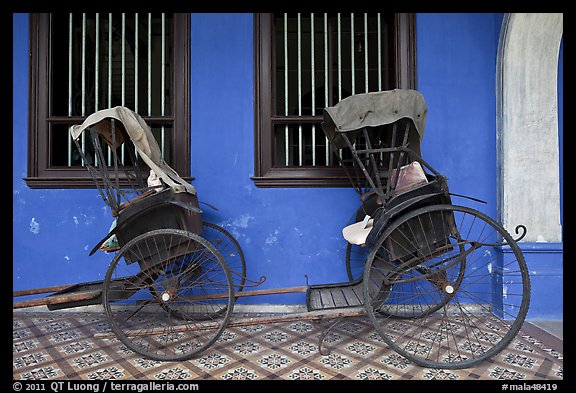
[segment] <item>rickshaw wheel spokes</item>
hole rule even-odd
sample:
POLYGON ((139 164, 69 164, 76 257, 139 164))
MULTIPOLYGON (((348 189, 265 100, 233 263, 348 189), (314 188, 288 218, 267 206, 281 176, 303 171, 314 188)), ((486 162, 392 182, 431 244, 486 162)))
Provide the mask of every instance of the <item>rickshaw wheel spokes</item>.
POLYGON ((192 358, 213 344, 225 329, 232 312, 234 300, 233 285, 228 267, 221 254, 207 240, 193 233, 177 229, 158 229, 143 234, 129 241, 116 255, 107 271, 103 289, 103 305, 113 332, 128 348, 150 359, 165 361, 180 361, 192 358))
POLYGON ((470 367, 497 354, 509 344, 519 331, 528 311, 530 292, 528 271, 523 255, 513 239, 502 226, 482 213, 466 207, 447 205, 435 205, 418 209, 399 218, 388 227, 372 248, 364 270, 364 295, 368 315, 383 340, 394 350, 420 366, 453 369, 470 367), (506 244, 506 252, 496 246, 506 244))

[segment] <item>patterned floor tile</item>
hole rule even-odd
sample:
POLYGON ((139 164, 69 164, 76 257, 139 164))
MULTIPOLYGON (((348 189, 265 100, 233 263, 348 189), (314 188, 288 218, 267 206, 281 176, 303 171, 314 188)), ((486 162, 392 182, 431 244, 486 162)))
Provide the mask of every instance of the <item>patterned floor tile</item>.
POLYGON ((337 370, 341 370, 344 368, 349 367, 354 363, 349 357, 335 353, 331 353, 330 355, 324 356, 320 359, 320 363, 332 369, 337 370))
POLYGON ((287 356, 276 353, 273 353, 262 356, 257 362, 268 369, 276 371, 277 370, 287 366, 287 365, 293 361, 287 356))
POLYGON ((226 356, 218 353, 211 353, 206 355, 202 356, 194 361, 199 367, 211 371, 215 369, 220 368, 230 363, 230 359, 226 356))
POLYGON ((392 379, 392 375, 381 369, 377 369, 373 367, 367 367, 358 372, 355 379, 364 380, 387 380, 392 379))
POLYGON ((307 366, 305 366, 296 369, 290 372, 287 376, 288 379, 293 380, 323 380, 327 379, 326 375, 318 370, 312 368, 307 366))
POLYGON ((227 380, 253 380, 258 378, 257 374, 252 370, 248 369, 244 367, 238 367, 228 371, 221 376, 222 379, 227 380))
POLYGON ((164 369, 154 375, 154 378, 158 380, 188 380, 192 376, 191 371, 184 367, 176 366, 175 367, 164 369))
MULTIPOLYGON (((214 344, 195 358, 181 362, 161 362, 145 358, 129 349, 116 338, 97 339, 93 334, 110 330, 104 312, 35 312, 19 311, 13 313, 13 379, 74 379, 97 380, 145 379, 154 380, 191 380, 196 379, 241 380, 276 379, 287 380, 330 380, 334 379, 381 380, 409 379, 426 380, 460 380, 469 379, 518 380, 563 379, 563 342, 530 324, 526 324, 510 345, 489 361, 473 368, 458 370, 431 369, 417 366, 387 347, 381 336, 375 332, 367 318, 350 318, 334 325, 304 321, 276 323, 227 328, 214 344), (325 333, 324 339, 319 353, 319 338, 325 333), (322 329, 331 327, 327 333, 322 329)), ((392 326, 390 334, 407 331, 406 323, 400 321, 392 326)), ((422 342, 414 342, 415 351, 429 341, 442 337, 423 337, 422 342)), ((489 342, 491 338, 487 334, 482 340, 489 342)), ((481 351, 481 344, 475 349, 481 351)))
POLYGON ((95 370, 87 374, 87 379, 92 380, 116 380, 121 379, 127 376, 124 369, 116 366, 112 366, 104 368, 95 370))
POLYGON ((50 356, 46 353, 42 351, 28 354, 13 358, 13 368, 18 369, 26 368, 31 366, 33 367, 37 367, 42 364, 48 363, 50 356))
POLYGON ((55 368, 51 366, 47 366, 36 369, 33 369, 29 371, 24 372, 20 374, 15 374, 14 377, 15 379, 30 380, 39 380, 60 379, 64 377, 64 375, 60 369, 55 368))

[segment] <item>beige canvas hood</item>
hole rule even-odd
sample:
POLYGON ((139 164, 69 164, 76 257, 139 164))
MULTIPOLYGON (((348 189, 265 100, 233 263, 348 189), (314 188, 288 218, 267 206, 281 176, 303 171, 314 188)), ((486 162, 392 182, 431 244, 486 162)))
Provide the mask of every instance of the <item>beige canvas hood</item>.
POLYGON ((128 108, 121 106, 111 108, 98 111, 87 117, 82 124, 72 126, 70 132, 73 139, 77 140, 86 129, 92 128, 98 132, 109 146, 114 149, 121 145, 124 141, 122 135, 125 134, 129 136, 142 160, 169 186, 176 192, 188 192, 195 195, 196 191, 195 188, 183 179, 163 160, 160 148, 147 123, 136 113, 128 108), (112 136, 112 119, 118 120, 115 123, 116 130, 121 130, 126 132, 114 132, 114 139, 112 136))
POLYGON ((347 97, 334 106, 325 108, 322 127, 329 140, 338 148, 347 147, 339 134, 348 133, 350 139, 354 140, 364 127, 375 127, 393 123, 403 118, 411 119, 414 124, 420 139, 423 137, 426 119, 427 109, 424 99, 421 93, 415 90, 405 89, 397 89, 393 90, 358 94, 347 97))

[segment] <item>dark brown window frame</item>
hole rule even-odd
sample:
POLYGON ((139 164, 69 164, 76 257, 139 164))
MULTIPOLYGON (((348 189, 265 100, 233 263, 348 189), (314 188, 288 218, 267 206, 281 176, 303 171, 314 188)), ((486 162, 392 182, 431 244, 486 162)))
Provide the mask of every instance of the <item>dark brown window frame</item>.
MULTIPOLYGON (((50 38, 50 13, 30 13, 29 111, 28 138, 28 168, 27 175, 24 179, 30 188, 96 188, 86 168, 80 167, 51 167, 49 145, 49 121, 57 122, 58 118, 50 118, 51 65, 50 38)), ((171 165, 181 177, 189 181, 193 179, 190 175, 190 109, 189 105, 190 95, 190 13, 175 13, 174 18, 174 84, 171 90, 175 93, 171 96, 173 112, 172 116, 160 118, 143 116, 143 120, 159 124, 166 120, 173 125, 173 153, 174 161, 171 165)), ((85 117, 70 118, 66 119, 81 123, 85 117)))
MULTIPOLYGON (((252 177, 257 187, 352 187, 342 168, 332 167, 273 167, 273 124, 276 119, 272 116, 273 70, 273 14, 254 13, 255 115, 254 176, 252 177)), ((415 13, 396 13, 394 19, 395 84, 394 88, 416 89, 416 29, 415 13)), ((282 117, 282 124, 289 122, 297 123, 303 120, 321 122, 322 116, 313 116, 301 117, 295 116, 290 118, 282 117)))

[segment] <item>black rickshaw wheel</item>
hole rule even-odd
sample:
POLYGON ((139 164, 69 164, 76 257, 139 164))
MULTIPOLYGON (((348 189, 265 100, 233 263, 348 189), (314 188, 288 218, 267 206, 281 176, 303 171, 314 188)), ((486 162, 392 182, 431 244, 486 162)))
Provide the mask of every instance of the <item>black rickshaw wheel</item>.
POLYGON ((121 248, 112 261, 105 278, 103 288, 103 305, 111 328, 120 341, 130 349, 150 359, 165 361, 183 361, 194 357, 212 345, 225 330, 233 309, 234 297, 233 285, 229 270, 223 257, 210 242, 195 233, 177 229, 158 229, 143 234, 131 240, 121 248))
POLYGON ((346 270, 349 281, 354 281, 360 278, 363 274, 365 266, 366 260, 368 256, 370 250, 369 248, 349 243, 347 243, 345 258, 346 266, 346 270))
POLYGON ((401 216, 384 231, 372 248, 367 260, 363 277, 364 298, 368 317, 383 340, 394 350, 417 365, 436 368, 455 369, 470 367, 496 355, 508 345, 519 331, 528 311, 530 294, 529 274, 523 255, 513 238, 502 226, 483 213, 467 207, 448 205, 435 205, 421 208, 401 216), (401 310, 415 317, 397 320, 401 310), (427 312, 414 312, 420 308, 427 312), (395 309, 394 314, 385 310, 395 309), (449 294, 449 301, 444 301, 449 294))
POLYGON ((203 228, 202 237, 209 241, 220 253, 223 256, 226 263, 229 268, 234 286, 234 291, 237 292, 241 291, 244 287, 246 279, 246 265, 244 255, 240 245, 236 239, 226 230, 222 227, 215 224, 203 221, 203 228))

